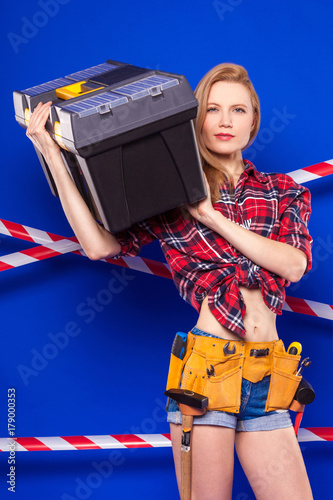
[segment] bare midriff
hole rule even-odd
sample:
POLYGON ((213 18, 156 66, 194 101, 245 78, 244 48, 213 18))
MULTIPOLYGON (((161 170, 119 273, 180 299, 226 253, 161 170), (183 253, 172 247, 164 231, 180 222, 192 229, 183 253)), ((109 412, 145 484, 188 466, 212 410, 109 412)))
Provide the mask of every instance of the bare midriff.
MULTIPOLYGON (((273 341, 278 339, 278 334, 276 328, 276 315, 265 304, 260 289, 251 289, 241 286, 239 288, 246 306, 246 312, 243 320, 246 332, 244 340, 254 342, 266 342, 273 341)), ((240 340, 240 337, 229 329, 220 324, 210 310, 208 304, 208 297, 206 297, 202 304, 196 327, 206 332, 220 337, 225 339, 236 340, 240 340)))

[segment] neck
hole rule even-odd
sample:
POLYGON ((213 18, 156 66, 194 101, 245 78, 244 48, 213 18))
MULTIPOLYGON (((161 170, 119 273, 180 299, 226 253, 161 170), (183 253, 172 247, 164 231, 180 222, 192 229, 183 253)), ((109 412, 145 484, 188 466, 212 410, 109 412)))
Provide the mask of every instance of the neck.
POLYGON ((234 155, 220 155, 221 164, 228 173, 235 186, 239 178, 245 168, 241 152, 238 152, 234 155))

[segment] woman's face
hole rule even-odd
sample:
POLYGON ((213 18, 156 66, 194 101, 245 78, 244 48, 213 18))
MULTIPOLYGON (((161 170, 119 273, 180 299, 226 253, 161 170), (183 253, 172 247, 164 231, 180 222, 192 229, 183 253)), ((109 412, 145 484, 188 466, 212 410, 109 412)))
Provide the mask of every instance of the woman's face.
POLYGON ((239 83, 225 82, 216 82, 212 87, 208 99, 206 117, 203 124, 202 133, 203 141, 208 149, 222 157, 233 155, 245 148, 249 141, 250 134, 254 126, 254 114, 249 92, 245 86, 239 83))

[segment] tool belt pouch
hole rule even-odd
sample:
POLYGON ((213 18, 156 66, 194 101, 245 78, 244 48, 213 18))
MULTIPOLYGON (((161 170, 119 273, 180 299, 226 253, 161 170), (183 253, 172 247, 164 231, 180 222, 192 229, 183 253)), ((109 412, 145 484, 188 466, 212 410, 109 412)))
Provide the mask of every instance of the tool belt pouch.
POLYGON ((201 394, 209 399, 207 410, 221 411, 239 413, 241 398, 242 377, 254 383, 259 382, 265 375, 271 375, 269 391, 264 411, 272 411, 280 409, 288 409, 293 399, 298 386, 302 377, 296 375, 300 357, 295 355, 287 354, 282 341, 267 343, 254 343, 230 342, 202 337, 197 338, 189 332, 187 339, 187 347, 184 360, 171 353, 167 389, 178 388, 189 390, 201 394))
POLYGON ((241 394, 242 372, 240 364, 240 354, 231 355, 226 358, 217 358, 196 350, 194 348, 185 366, 181 384, 181 388, 193 391, 208 397, 209 401, 207 410, 217 410, 229 412, 239 412, 241 394))
POLYGON ((170 359, 168 376, 167 383, 167 390, 172 389, 179 388, 180 384, 181 376, 183 365, 183 360, 177 357, 171 353, 170 359))
MULTIPOLYGON (((192 347, 194 343, 194 335, 187 339, 187 345, 186 352, 183 359, 177 356, 171 351, 170 359, 168 376, 167 381, 167 390, 172 389, 179 388, 181 383, 182 374, 184 366, 192 350, 192 347)), ((173 349, 175 344, 176 338, 174 339, 173 349)))
POLYGON ((302 377, 296 375, 298 365, 300 360, 300 356, 287 354, 283 347, 283 351, 275 351, 273 357, 273 368, 272 370, 269 391, 266 404, 265 411, 272 411, 280 409, 289 409, 299 384, 302 377))

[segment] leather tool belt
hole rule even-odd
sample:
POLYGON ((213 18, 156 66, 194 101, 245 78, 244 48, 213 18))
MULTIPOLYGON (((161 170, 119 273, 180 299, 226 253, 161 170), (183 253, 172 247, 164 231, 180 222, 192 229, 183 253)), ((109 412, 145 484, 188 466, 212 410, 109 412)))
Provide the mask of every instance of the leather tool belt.
POLYGON ((267 342, 257 342, 233 341, 202 336, 197 336, 189 332, 187 339, 187 346, 183 360, 171 353, 167 389, 180 387, 209 397, 208 410, 215 410, 238 413, 241 402, 241 391, 242 377, 254 383, 261 381, 267 375, 271 376, 269 391, 264 411, 270 411, 289 408, 302 377, 296 375, 300 356, 286 353, 282 340, 267 342))

